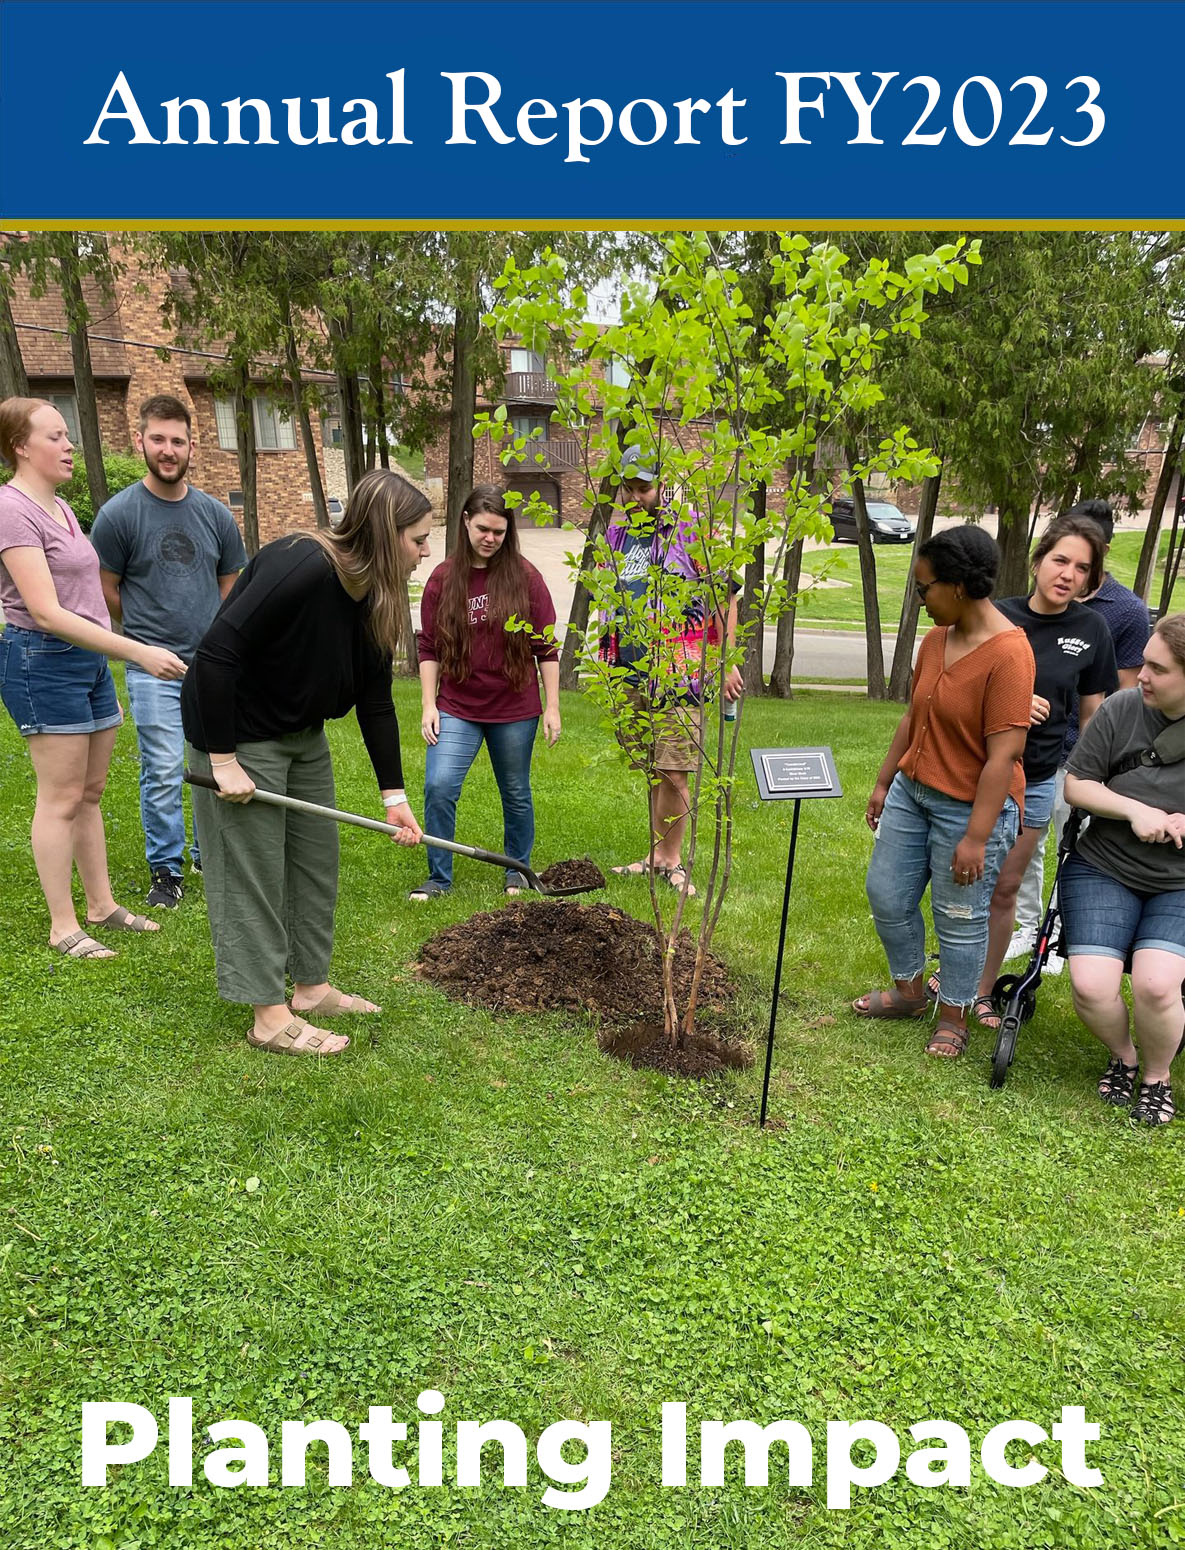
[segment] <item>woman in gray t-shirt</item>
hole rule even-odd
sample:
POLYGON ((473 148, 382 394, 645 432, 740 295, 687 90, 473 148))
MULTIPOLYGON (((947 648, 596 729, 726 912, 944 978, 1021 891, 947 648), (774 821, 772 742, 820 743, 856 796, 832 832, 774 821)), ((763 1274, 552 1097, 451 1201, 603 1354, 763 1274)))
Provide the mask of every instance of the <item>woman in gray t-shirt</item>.
POLYGON ((1131 1102, 1142 1055, 1143 1079, 1131 1115, 1149 1124, 1166 1124, 1175 1114, 1169 1066, 1181 1046, 1185 1020, 1181 986, 1185 978, 1185 613, 1161 620, 1146 647, 1137 685, 1106 700, 1077 744, 1067 764, 1066 800, 1093 817, 1063 869, 1060 887, 1074 1004, 1085 1024, 1112 1055, 1097 1091, 1105 1101, 1121 1106, 1131 1102), (1121 985, 1125 962, 1130 955, 1135 1047, 1121 985))

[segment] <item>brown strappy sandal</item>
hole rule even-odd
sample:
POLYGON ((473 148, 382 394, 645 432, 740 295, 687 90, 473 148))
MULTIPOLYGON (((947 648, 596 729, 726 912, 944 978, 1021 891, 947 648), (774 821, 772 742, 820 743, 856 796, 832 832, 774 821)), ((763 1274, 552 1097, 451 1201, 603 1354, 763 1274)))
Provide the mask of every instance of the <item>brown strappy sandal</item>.
MULTIPOLYGON (((313 1033, 301 1043, 297 1043, 303 1034, 309 1031, 311 1025, 295 1017, 291 1022, 264 1038, 256 1037, 254 1027, 246 1035, 247 1041, 252 1047, 272 1053, 296 1056, 321 1056, 322 1047, 328 1038, 342 1036, 319 1032, 313 1033)), ((325 1052, 325 1057, 343 1053, 349 1042, 348 1037, 345 1044, 339 1049, 325 1052)))

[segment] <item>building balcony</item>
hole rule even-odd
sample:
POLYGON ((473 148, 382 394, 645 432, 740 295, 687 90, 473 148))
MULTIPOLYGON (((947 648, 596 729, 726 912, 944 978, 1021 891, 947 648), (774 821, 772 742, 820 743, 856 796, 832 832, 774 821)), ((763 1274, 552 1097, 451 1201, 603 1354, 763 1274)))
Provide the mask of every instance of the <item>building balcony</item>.
POLYGON ((580 443, 574 438, 546 438, 528 441, 522 452, 522 461, 512 461, 508 466, 509 472, 573 472, 581 468, 580 443))
POLYGON ((506 374, 505 399, 506 403, 519 403, 550 404, 556 402, 556 387, 544 372, 512 372, 506 374))

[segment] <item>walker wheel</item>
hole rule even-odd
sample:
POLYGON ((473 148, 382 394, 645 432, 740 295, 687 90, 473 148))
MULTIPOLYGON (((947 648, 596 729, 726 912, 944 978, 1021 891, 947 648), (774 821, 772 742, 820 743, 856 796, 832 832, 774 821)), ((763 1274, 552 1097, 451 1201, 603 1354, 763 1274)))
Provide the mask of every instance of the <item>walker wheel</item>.
POLYGON ((1019 1006, 1010 1001, 1001 1019, 994 1050, 990 1085, 993 1090, 1004 1087, 1008 1072, 1014 1057, 1018 1032, 1022 1020, 1019 1006))

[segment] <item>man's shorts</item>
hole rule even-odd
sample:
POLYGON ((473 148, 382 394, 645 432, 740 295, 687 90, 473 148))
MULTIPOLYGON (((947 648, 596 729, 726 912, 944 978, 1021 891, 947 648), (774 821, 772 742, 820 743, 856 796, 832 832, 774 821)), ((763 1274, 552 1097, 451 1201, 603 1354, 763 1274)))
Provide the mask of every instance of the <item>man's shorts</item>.
POLYGON ((70 644, 46 632, 21 628, 8 623, 0 639, 0 697, 22 736, 53 734, 67 735, 90 734, 119 726, 122 718, 106 656, 70 644))
POLYGON ((631 726, 617 728, 618 739, 634 769, 689 773, 698 769, 704 734, 704 708, 698 704, 682 704, 655 710, 646 695, 637 687, 628 687, 626 691, 630 707, 637 718, 631 726))

